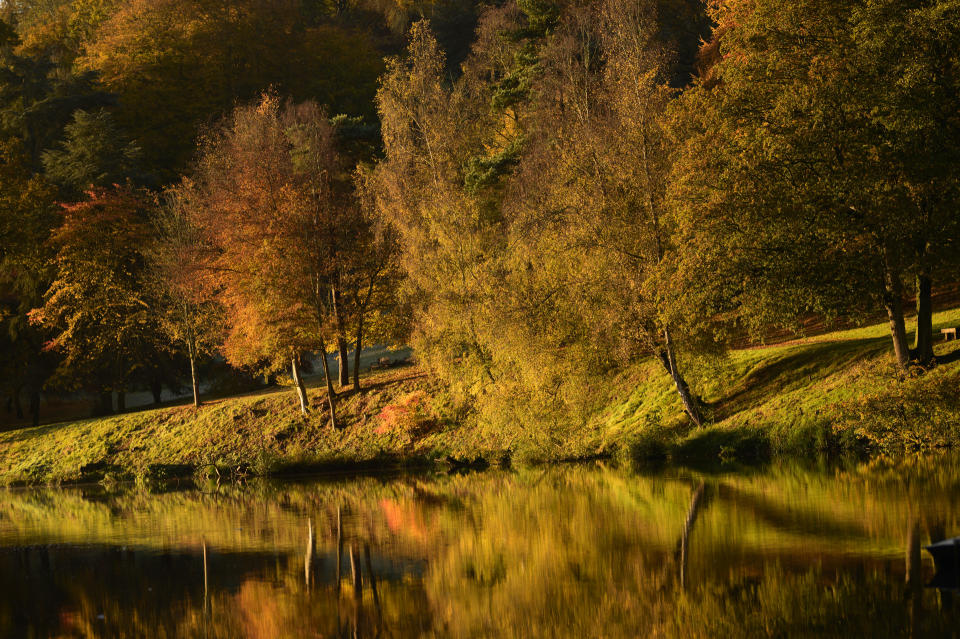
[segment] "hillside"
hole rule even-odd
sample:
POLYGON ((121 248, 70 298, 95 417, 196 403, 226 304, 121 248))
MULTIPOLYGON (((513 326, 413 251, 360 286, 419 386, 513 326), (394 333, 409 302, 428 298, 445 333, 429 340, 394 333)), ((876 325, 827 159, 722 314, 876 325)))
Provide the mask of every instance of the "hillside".
MULTIPOLYGON (((211 401, 196 411, 192 406, 175 406, 98 419, 59 423, 0 434, 0 482, 7 484, 160 478, 194 474, 229 476, 264 475, 288 472, 433 464, 452 456, 462 460, 480 454, 494 463, 507 455, 522 463, 606 455, 639 460, 667 457, 679 462, 731 460, 754 461, 772 456, 852 453, 878 455, 954 447, 960 439, 960 341, 936 343, 938 366, 930 371, 898 375, 891 360, 884 324, 825 334, 778 345, 737 350, 719 362, 712 363, 696 383, 712 413, 713 425, 694 430, 686 420, 667 376, 650 360, 619 374, 586 421, 552 434, 551 443, 529 438, 520 427, 516 432, 494 432, 464 416, 456 417, 442 388, 424 372, 412 366, 370 374, 360 394, 344 393, 338 406, 346 427, 338 433, 327 427, 323 391, 311 388, 312 414, 301 418, 291 390, 275 390, 211 401)), ((959 309, 935 315, 936 328, 960 325, 959 309)))

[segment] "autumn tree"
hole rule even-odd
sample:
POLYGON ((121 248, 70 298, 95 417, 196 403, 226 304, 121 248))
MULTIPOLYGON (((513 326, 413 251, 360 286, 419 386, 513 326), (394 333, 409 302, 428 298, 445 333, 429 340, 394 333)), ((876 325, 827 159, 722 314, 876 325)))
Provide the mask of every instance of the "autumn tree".
MULTIPOLYGON (((41 349, 47 337, 45 328, 28 323, 28 311, 41 304, 52 277, 52 250, 47 240, 58 221, 52 202, 57 192, 43 174, 42 153, 59 139, 74 109, 101 106, 109 98, 97 89, 91 77, 72 73, 47 55, 31 55, 20 52, 21 36, 10 23, 0 21, 0 163, 3 167, 0 179, 0 197, 3 201, 0 224, 0 296, 3 300, 1 316, 3 377, 11 381, 11 394, 20 414, 20 390, 29 389, 32 419, 38 423, 40 391, 56 363, 56 356, 41 349)), ((8 17, 14 6, 4 6, 8 17)))
POLYGON ((186 181, 179 186, 168 191, 153 220, 155 235, 148 254, 150 271, 147 284, 152 297, 158 322, 162 331, 171 340, 173 352, 184 353, 189 361, 191 384, 194 406, 198 408, 201 404, 197 366, 201 356, 216 353, 222 339, 223 313, 216 299, 216 291, 212 289, 208 270, 213 256, 205 244, 203 234, 190 214, 194 202, 190 199, 198 196, 193 184, 186 181))
POLYGON ((679 281, 699 285, 692 272, 708 269, 725 292, 728 309, 755 333, 772 324, 788 324, 808 313, 861 318, 880 307, 887 313, 897 364, 904 369, 910 358, 903 308, 905 275, 917 274, 919 311, 918 360, 927 363, 932 356, 930 292, 934 263, 952 260, 957 224, 955 202, 958 119, 955 104, 957 78, 954 52, 959 31, 953 27, 956 10, 949 2, 888 3, 818 2, 787 3, 769 0, 755 3, 729 2, 714 9, 719 34, 704 79, 684 97, 681 151, 674 180, 684 213, 686 267, 681 267, 679 281))
POLYGON ((64 388, 81 388, 94 380, 101 394, 103 412, 111 412, 110 390, 120 393, 120 409, 132 375, 147 364, 144 356, 154 348, 157 332, 154 312, 145 293, 144 278, 145 257, 143 252, 151 237, 149 217, 153 202, 145 195, 127 187, 115 187, 90 191, 85 200, 62 206, 62 221, 51 238, 56 251, 54 280, 44 297, 44 304, 31 313, 31 320, 50 329, 54 335, 45 348, 61 353, 62 358, 53 382, 64 388))
MULTIPOLYGON (((316 251, 331 251, 325 280, 329 295, 329 307, 333 329, 333 343, 338 359, 338 383, 344 389, 349 383, 349 345, 348 328, 351 300, 348 293, 354 264, 351 256, 361 250, 359 246, 362 223, 350 180, 350 168, 338 149, 336 127, 316 125, 324 116, 315 103, 288 107, 285 124, 293 163, 292 167, 308 190, 312 202, 317 206, 315 219, 317 228, 323 227, 323 240, 329 248, 315 247, 316 251)), ((326 352, 321 352, 326 367, 326 352)))
POLYGON ((700 405, 681 371, 679 331, 671 326, 659 277, 675 244, 664 189, 670 166, 663 120, 673 93, 668 84, 674 75, 669 43, 663 40, 655 3, 597 3, 582 6, 548 2, 526 2, 491 10, 482 17, 473 56, 464 64, 464 74, 451 86, 444 83, 442 57, 425 24, 414 27, 408 59, 390 63, 379 97, 387 158, 378 166, 378 204, 401 232, 404 265, 418 310, 414 341, 426 364, 441 372, 492 420, 513 419, 542 426, 586 415, 595 387, 619 365, 653 355, 672 378, 686 412, 696 425, 703 421, 700 405))
MULTIPOLYGON (((297 123, 289 129, 293 150, 296 170, 305 175, 312 174, 324 176, 327 195, 321 196, 322 190, 311 186, 314 196, 328 197, 335 212, 337 256, 331 273, 330 304, 335 332, 335 350, 338 359, 339 387, 344 388, 350 384, 349 351, 352 345, 354 352, 353 388, 359 390, 359 366, 365 332, 371 330, 375 338, 399 335, 402 318, 396 317, 386 320, 384 311, 389 307, 397 308, 395 294, 399 274, 396 266, 397 248, 396 235, 390 225, 377 214, 367 180, 369 174, 362 169, 353 169, 373 154, 378 138, 378 130, 368 125, 360 118, 340 115, 330 120, 333 133, 332 142, 324 137, 328 133, 309 124, 297 123), (336 149, 335 158, 317 151, 331 142, 336 149)), ((305 122, 319 116, 311 113, 305 122)))
POLYGON ((371 337, 383 343, 402 343, 409 335, 410 308, 401 294, 404 277, 400 264, 401 249, 398 235, 392 224, 381 216, 376 207, 375 178, 371 170, 359 169, 354 177, 358 200, 360 219, 354 239, 356 247, 351 265, 350 290, 351 309, 354 328, 353 339, 354 356, 353 373, 353 387, 356 392, 360 389, 360 364, 363 347, 371 337))
POLYGON ((917 327, 913 355, 923 365, 933 361, 932 289, 936 279, 949 281, 960 263, 956 243, 960 235, 960 213, 956 205, 960 192, 960 116, 956 107, 960 94, 960 59, 957 54, 960 43, 960 10, 955 3, 933 0, 896 3, 889 1, 857 5, 854 11, 860 59, 865 63, 861 74, 871 88, 871 102, 880 106, 875 116, 882 134, 875 144, 886 151, 880 158, 883 167, 894 170, 894 174, 886 177, 886 184, 893 182, 901 193, 903 213, 907 220, 905 275, 912 276, 915 284, 917 327))
POLYGON ((112 104, 114 98, 100 87, 93 73, 77 73, 45 55, 21 55, 12 44, 0 45, 0 130, 5 135, 19 139, 33 169, 42 170, 42 153, 56 145, 63 135, 65 126, 71 122, 74 112, 80 109, 93 111, 112 104))
POLYGON ((676 251, 671 208, 664 195, 671 166, 664 124, 674 92, 669 85, 673 62, 668 43, 659 38, 657 3, 609 0, 567 12, 551 44, 541 55, 543 77, 530 119, 529 140, 517 185, 525 195, 516 201, 524 229, 541 228, 540 232, 527 234, 526 256, 548 281, 563 283, 555 295, 575 306, 577 298, 591 302, 577 305, 577 319, 567 312, 576 325, 593 326, 596 337, 585 342, 597 351, 593 359, 626 362, 639 357, 654 356, 671 378, 684 408, 693 423, 700 426, 704 420, 700 404, 681 369, 682 332, 671 321, 669 291, 662 286, 661 275, 676 251))
MULTIPOLYGON (((328 345, 341 333, 340 306, 345 265, 350 262, 355 211, 335 182, 341 171, 333 128, 316 103, 286 104, 268 93, 255 105, 240 108, 204 143, 196 183, 199 195, 189 209, 205 237, 218 252, 210 267, 225 310, 228 329, 224 349, 229 361, 239 364, 255 364, 266 359, 276 368, 282 360, 290 366, 303 413, 309 409, 300 371, 300 358, 309 351, 326 355, 328 345)), ((336 393, 326 357, 322 357, 331 423, 338 427, 335 408, 336 393)))
POLYGON ((34 0, 6 2, 0 9, 3 18, 15 26, 18 36, 18 48, 21 53, 33 56, 47 56, 69 64, 76 52, 75 43, 69 42, 68 28, 71 11, 70 0, 34 0))
POLYGON ((377 209, 397 230, 402 248, 401 265, 406 276, 406 296, 415 301, 412 340, 422 362, 449 382, 453 392, 479 404, 497 392, 501 381, 484 336, 497 329, 499 312, 491 309, 489 291, 496 277, 495 268, 503 253, 504 236, 496 207, 482 207, 482 201, 464 188, 465 169, 484 147, 484 136, 497 128, 495 117, 489 110, 484 94, 470 95, 462 80, 450 89, 444 82, 444 57, 426 22, 417 22, 411 30, 407 57, 390 59, 378 96, 385 155, 372 179, 377 209))

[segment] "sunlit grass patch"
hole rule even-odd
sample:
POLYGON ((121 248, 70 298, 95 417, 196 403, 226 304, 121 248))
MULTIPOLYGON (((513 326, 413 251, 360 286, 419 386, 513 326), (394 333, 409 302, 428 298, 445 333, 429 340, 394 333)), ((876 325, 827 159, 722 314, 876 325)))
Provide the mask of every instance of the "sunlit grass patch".
POLYGON ((401 463, 412 456, 440 454, 429 450, 413 450, 376 431, 377 417, 395 396, 425 391, 431 384, 418 370, 405 368, 367 377, 365 389, 358 393, 342 393, 338 407, 346 428, 336 432, 328 425, 324 390, 310 389, 312 412, 306 419, 299 415, 292 392, 285 389, 211 401, 196 409, 191 406, 177 406, 113 416, 0 433, 0 481, 5 483, 65 482, 106 478, 128 479, 149 475, 160 469, 198 469, 212 466, 223 473, 267 474, 290 468, 382 462, 401 463))

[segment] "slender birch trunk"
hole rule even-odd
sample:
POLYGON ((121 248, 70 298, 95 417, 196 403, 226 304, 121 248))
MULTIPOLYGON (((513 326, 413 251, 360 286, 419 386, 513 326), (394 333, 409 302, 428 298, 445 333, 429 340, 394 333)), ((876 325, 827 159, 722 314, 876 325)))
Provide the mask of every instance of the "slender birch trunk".
POLYGON ((190 363, 191 379, 191 384, 194 406, 198 408, 201 406, 199 391, 198 375, 196 369, 197 350, 195 340, 191 339, 188 349, 190 363))
POLYGON ((340 427, 337 419, 335 406, 336 398, 336 392, 334 389, 324 341, 321 336, 319 342, 321 358, 328 395, 328 404, 331 426, 337 431, 340 427))
POLYGON ((193 356, 190 357, 191 381, 194 406, 198 408, 201 406, 199 391, 198 379, 196 371, 196 358, 193 356))
POLYGON ((337 333, 338 373, 338 381, 340 388, 345 388, 349 383, 349 366, 348 345, 344 336, 345 333, 342 309, 342 296, 338 289, 334 288, 332 292, 332 307, 337 333))
POLYGON ((354 363, 353 372, 353 388, 354 392, 358 392, 360 389, 360 367, 362 347, 363 329, 363 311, 358 318, 358 323, 355 341, 354 363))
POLYGON ((306 416, 309 412, 308 400, 306 390, 300 373, 297 356, 293 356, 291 360, 292 375, 295 387, 296 387, 302 415, 306 416))
POLYGON ((680 372, 677 364, 674 346, 669 329, 664 329, 664 347, 659 356, 662 364, 673 380, 686 412, 699 429, 703 424, 703 417, 699 402, 692 393, 687 382, 680 372))

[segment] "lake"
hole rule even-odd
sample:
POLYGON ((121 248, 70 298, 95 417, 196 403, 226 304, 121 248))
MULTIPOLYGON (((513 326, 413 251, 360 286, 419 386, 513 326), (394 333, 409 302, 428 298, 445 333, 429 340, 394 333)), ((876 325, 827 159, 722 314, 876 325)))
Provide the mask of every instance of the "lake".
POLYGON ((255 637, 957 637, 960 630, 955 574, 938 573, 925 544, 960 535, 960 463, 944 457, 839 466, 630 470, 591 464, 465 474, 398 475, 252 482, 199 487, 98 487, 19 489, 0 492, 0 637, 255 637))

